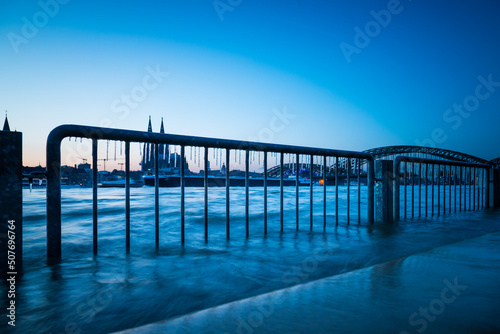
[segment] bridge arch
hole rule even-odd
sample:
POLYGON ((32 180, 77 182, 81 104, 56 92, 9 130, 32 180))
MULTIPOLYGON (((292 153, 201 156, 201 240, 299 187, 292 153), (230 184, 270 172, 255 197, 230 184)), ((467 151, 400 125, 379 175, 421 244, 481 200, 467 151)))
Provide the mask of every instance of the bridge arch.
POLYGON ((380 159, 389 156, 400 155, 404 155, 418 157, 422 157, 422 155, 428 155, 446 160, 459 161, 473 163, 477 163, 488 164, 487 160, 468 154, 445 149, 408 145, 402 146, 388 146, 370 149, 363 152, 371 153, 375 159, 380 159))
MULTIPOLYGON (((491 164, 496 166, 500 165, 500 157, 489 161, 472 155, 451 150, 411 145, 399 145, 397 146, 386 146, 365 150, 364 152, 372 154, 375 160, 392 156, 403 155, 417 158, 422 157, 429 158, 429 157, 455 161, 467 162, 472 163, 491 164)), ((348 158, 339 158, 339 173, 345 173, 348 168, 348 158)), ((272 177, 279 177, 280 166, 278 165, 268 168, 268 175, 272 177)), ((285 174, 292 174, 296 168, 294 163, 284 163, 284 170, 285 174)), ((357 159, 351 159, 350 171, 355 171, 357 168, 357 159)), ((319 174, 321 172, 322 168, 320 164, 313 164, 313 169, 315 174, 319 174)), ((332 173, 335 169, 335 164, 327 166, 327 170, 328 174, 332 173)), ((304 163, 303 165, 305 169, 310 170, 310 163, 304 163)), ((365 163, 365 161, 361 161, 361 169, 365 163)))
POLYGON ((498 168, 498 167, 500 164, 500 157, 493 159, 488 162, 493 165, 498 168))

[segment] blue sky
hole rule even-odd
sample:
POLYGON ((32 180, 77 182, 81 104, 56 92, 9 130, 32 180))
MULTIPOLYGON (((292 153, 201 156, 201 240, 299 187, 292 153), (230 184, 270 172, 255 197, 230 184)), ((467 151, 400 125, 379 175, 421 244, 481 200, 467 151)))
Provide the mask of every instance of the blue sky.
MULTIPOLYGON (((0 5, 0 109, 8 110, 10 126, 24 133, 24 165, 45 164, 45 139, 52 128, 67 123, 145 130, 149 114, 157 132, 161 117, 165 119, 166 131, 171 133, 247 140, 254 139, 286 144, 356 150, 388 145, 433 145, 490 159, 500 156, 498 126, 500 106, 500 4, 495 1, 432 1, 428 0, 376 1, 320 1, 200 0, 131 2, 117 1, 69 1, 43 0, 14 2, 0 5), (276 114, 288 115, 287 122, 268 135, 276 114), (125 95, 134 97, 126 103, 125 95)), ((83 153, 64 156, 63 163, 74 164, 83 153)))

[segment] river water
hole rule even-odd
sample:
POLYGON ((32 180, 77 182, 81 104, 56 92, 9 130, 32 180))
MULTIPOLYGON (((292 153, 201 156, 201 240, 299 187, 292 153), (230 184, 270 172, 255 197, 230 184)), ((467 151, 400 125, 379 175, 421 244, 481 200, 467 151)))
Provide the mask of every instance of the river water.
MULTIPOLYGON (((285 214, 284 232, 280 234, 279 201, 279 187, 269 187, 269 204, 268 236, 263 234, 263 189, 250 188, 250 238, 245 238, 244 188, 231 188, 231 240, 226 242, 225 227, 225 188, 209 188, 209 242, 204 241, 203 188, 186 188, 186 245, 180 246, 179 188, 160 188, 160 249, 155 253, 154 234, 154 187, 131 188, 131 252, 127 255, 125 251, 125 212, 124 189, 99 188, 99 256, 92 255, 92 189, 62 189, 62 258, 61 264, 48 265, 46 260, 45 189, 25 190, 23 216, 25 275, 17 282, 16 311, 16 331, 20 333, 107 333, 147 324, 298 284, 366 267, 500 230, 500 211, 470 211, 436 217, 411 219, 392 225, 379 224, 369 225, 366 221, 366 192, 361 193, 361 225, 357 220, 357 187, 351 187, 351 225, 346 224, 347 188, 340 186, 339 191, 339 225, 335 226, 335 187, 327 187, 327 228, 323 232, 323 188, 317 186, 314 193, 314 231, 309 231, 309 188, 300 189, 300 230, 296 232, 295 203, 295 188, 285 188, 284 198, 285 214)), ((0 301, 6 306, 6 296, 2 294, 0 301)))

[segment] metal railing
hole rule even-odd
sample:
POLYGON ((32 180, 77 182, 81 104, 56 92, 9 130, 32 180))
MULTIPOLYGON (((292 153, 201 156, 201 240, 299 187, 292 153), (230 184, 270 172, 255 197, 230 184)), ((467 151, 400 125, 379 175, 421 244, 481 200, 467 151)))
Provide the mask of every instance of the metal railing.
MULTIPOLYGON (((298 155, 306 155, 310 157, 312 171, 314 157, 322 157, 325 168, 327 157, 335 158, 336 210, 336 222, 338 225, 338 187, 339 159, 346 158, 350 163, 353 158, 359 167, 365 160, 367 167, 367 219, 370 224, 374 222, 374 160, 370 153, 262 143, 188 136, 74 125, 61 125, 50 132, 47 142, 47 258, 61 259, 61 182, 60 178, 61 164, 61 141, 68 136, 92 139, 93 206, 93 252, 97 255, 98 245, 98 233, 97 186, 98 140, 113 140, 125 142, 125 213, 126 235, 126 252, 130 250, 130 142, 154 144, 155 170, 158 170, 159 152, 158 147, 162 144, 180 146, 180 191, 181 243, 185 243, 185 171, 184 160, 186 147, 201 147, 205 148, 204 171, 208 171, 208 148, 218 148, 226 150, 226 220, 226 236, 230 238, 230 178, 229 174, 230 164, 230 150, 245 151, 245 220, 246 236, 249 237, 249 155, 251 151, 264 152, 264 171, 263 176, 264 198, 264 215, 265 233, 267 233, 267 174, 268 164, 267 153, 271 152, 280 154, 280 217, 281 231, 283 231, 284 212, 283 185, 284 154, 294 154, 299 162, 298 155)), ((159 173, 155 173, 155 247, 159 249, 159 173)), ((204 172, 204 212, 205 240, 208 240, 208 173, 204 172)), ((324 221, 324 228, 326 228, 326 168, 323 169, 324 191, 323 211, 324 221)), ((310 186, 310 229, 313 229, 313 183, 311 179, 310 186)), ((299 226, 299 177, 297 172, 296 194, 297 230, 299 226)), ((360 175, 358 166, 358 222, 361 216, 360 175)), ((349 221, 350 172, 347 171, 347 216, 349 221)))
POLYGON ((411 214, 411 219, 417 215, 416 210, 418 210, 418 217, 422 217, 422 210, 425 217, 437 215, 460 211, 469 211, 489 207, 490 183, 490 165, 484 164, 432 159, 399 156, 394 159, 394 181, 393 186, 394 220, 399 220, 401 216, 400 197, 401 183, 403 187, 403 215, 405 219, 411 214), (416 186, 418 195, 414 196, 416 186), (411 194, 408 199, 408 187, 411 194), (410 205, 410 212, 408 212, 408 205, 410 205), (438 206, 435 211, 435 202, 438 206))

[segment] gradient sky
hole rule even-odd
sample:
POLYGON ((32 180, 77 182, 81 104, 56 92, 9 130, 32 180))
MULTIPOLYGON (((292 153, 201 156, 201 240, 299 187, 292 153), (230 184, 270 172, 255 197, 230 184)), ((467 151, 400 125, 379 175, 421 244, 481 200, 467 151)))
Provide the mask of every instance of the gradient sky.
MULTIPOLYGON (((61 124, 107 125, 117 128, 147 130, 148 115, 152 116, 154 130, 158 132, 161 116, 165 119, 166 131, 171 133, 248 140, 263 140, 276 143, 354 150, 361 150, 388 145, 434 145, 491 159, 500 156, 498 123, 500 119, 500 2, 491 0, 434 1, 430 0, 374 1, 185 0, 179 1, 69 1, 3 1, 0 8, 0 110, 7 110, 11 128, 24 132, 24 165, 45 165, 45 141, 50 130, 61 124), (269 134, 275 115, 286 111, 290 116, 286 125, 269 134), (123 96, 147 91, 127 105, 123 96), (153 71, 162 73, 156 81, 147 76, 153 71), (452 107, 466 103, 467 110, 452 107)), ((76 164, 84 152, 64 157, 63 163, 76 164)))

